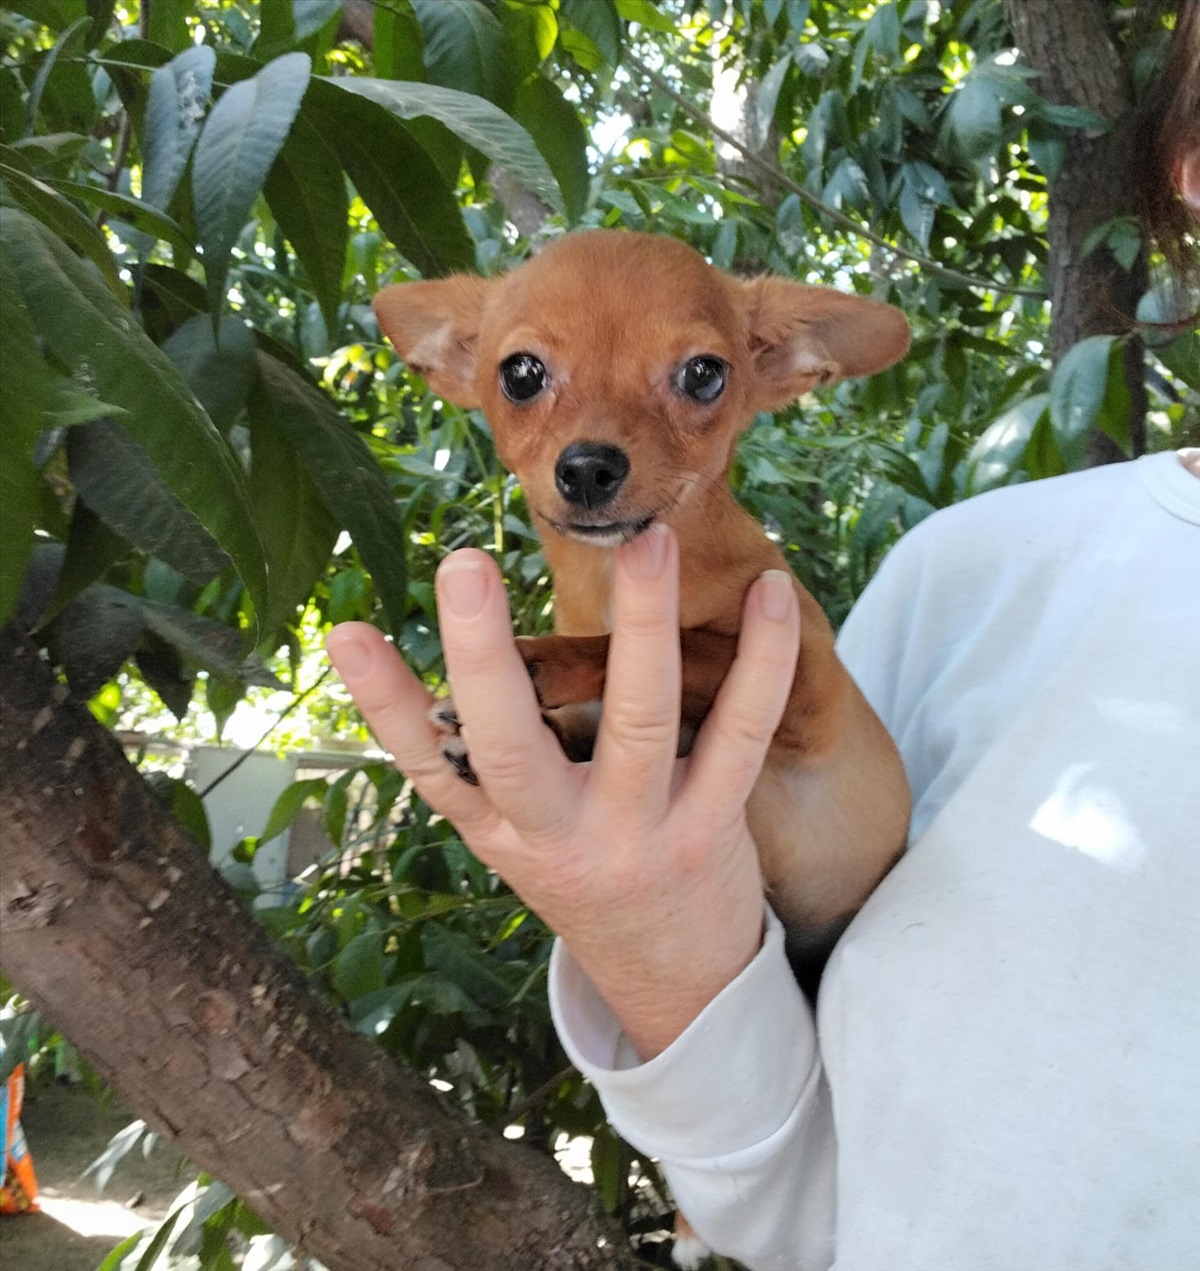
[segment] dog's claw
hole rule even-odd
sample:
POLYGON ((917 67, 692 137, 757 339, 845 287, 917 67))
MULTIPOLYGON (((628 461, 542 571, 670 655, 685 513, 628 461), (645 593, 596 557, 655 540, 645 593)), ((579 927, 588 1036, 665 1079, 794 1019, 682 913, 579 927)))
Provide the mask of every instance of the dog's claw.
POLYGON ((459 778, 468 784, 474 786, 479 786, 479 780, 470 765, 469 759, 465 752, 457 752, 447 747, 442 750, 443 756, 454 769, 459 778))
POLYGON ((478 778, 471 767, 465 745, 461 737, 461 724, 452 699, 448 697, 436 701, 430 711, 430 720, 444 736, 442 755, 464 782, 478 787, 478 778))
POLYGON ((459 735, 461 731, 461 724, 451 699, 446 699, 433 707, 432 716, 433 722, 443 730, 455 736, 459 735))

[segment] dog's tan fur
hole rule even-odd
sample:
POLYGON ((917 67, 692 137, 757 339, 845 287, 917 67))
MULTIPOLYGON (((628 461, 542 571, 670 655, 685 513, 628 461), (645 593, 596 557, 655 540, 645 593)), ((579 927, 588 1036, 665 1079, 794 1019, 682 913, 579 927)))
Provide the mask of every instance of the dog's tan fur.
MULTIPOLYGON (((651 518, 671 524, 680 541, 684 736, 701 722, 732 660, 746 590, 764 570, 787 567, 782 555, 730 493, 727 477, 736 440, 758 411, 777 409, 816 386, 879 371, 902 357, 910 343, 907 323, 898 310, 869 300, 768 276, 744 282, 719 272, 679 241, 647 235, 596 230, 567 236, 513 272, 491 280, 466 275, 388 287, 374 303, 382 327, 404 359, 445 399, 486 413, 500 458, 521 482, 555 579, 555 635, 519 642, 542 701, 570 751, 586 753, 596 714, 578 706, 599 701, 605 680, 612 546, 586 541, 586 534, 635 534, 651 518), (612 501, 597 509, 571 505, 556 482, 556 466, 567 446, 580 442, 620 448, 630 467, 612 501), (533 354, 547 368, 547 387, 530 402, 513 402, 501 388, 500 363, 515 353, 533 354), (700 356, 719 358, 728 368, 724 391, 708 404, 692 399, 678 386, 679 367, 700 356)), ((903 849, 909 812, 908 784, 892 741, 839 661, 829 623, 812 597, 796 583, 802 614, 802 645, 791 697, 747 809, 772 904, 788 929, 790 951, 801 959, 820 957, 903 849)))

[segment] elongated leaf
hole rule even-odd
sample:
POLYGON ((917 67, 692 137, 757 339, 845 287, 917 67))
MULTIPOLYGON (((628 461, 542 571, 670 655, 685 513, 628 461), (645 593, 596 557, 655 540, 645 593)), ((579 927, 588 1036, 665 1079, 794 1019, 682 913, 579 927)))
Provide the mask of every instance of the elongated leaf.
POLYGON ((115 421, 97 420, 72 429, 67 442, 71 479, 83 500, 116 534, 150 554, 156 555, 196 582, 207 583, 228 564, 228 558, 195 516, 160 475, 144 449, 115 421))
POLYGON ((172 51, 184 50, 190 41, 190 37, 185 18, 195 10, 195 0, 154 0, 149 9, 149 21, 148 40, 172 51))
POLYGON ((438 120, 469 145, 479 150, 490 160, 503 166, 511 175, 557 210, 564 210, 562 194, 550 168, 527 131, 509 115, 481 97, 433 84, 399 83, 366 77, 348 77, 329 81, 344 90, 372 99, 403 120, 426 115, 438 120))
POLYGON ((25 132, 27 136, 34 132, 42 97, 50 76, 59 57, 65 53, 69 55, 84 45, 86 37, 92 26, 92 17, 84 16, 79 18, 63 31, 53 46, 45 55, 31 85, 25 108, 25 132))
POLYGON ((560 11, 560 42, 584 69, 594 71, 604 64, 614 68, 619 64, 623 37, 621 20, 613 0, 562 0, 560 11))
POLYGON ((210 305, 215 315, 222 307, 231 253, 294 120, 310 78, 311 64, 306 53, 289 53, 267 64, 258 74, 227 89, 211 111, 195 146, 192 181, 194 209, 203 254, 210 305))
POLYGON ((277 798, 258 840, 259 847, 279 836, 291 825, 302 808, 309 802, 320 804, 324 799, 327 788, 326 779, 318 777, 294 782, 285 788, 277 798))
POLYGON ((255 532, 241 468, 173 365, 147 337, 96 277, 41 225, 19 210, 0 208, 0 231, 33 325, 46 340, 56 357, 105 399, 128 411, 119 422, 148 454, 159 475, 234 562, 259 613, 266 607, 266 575, 262 549, 255 532))
POLYGON ((409 0, 392 0, 390 4, 376 6, 374 18, 374 66, 382 78, 393 80, 425 80, 425 71, 423 58, 424 38, 420 26, 409 0))
POLYGON ((282 688, 281 682, 263 667, 257 657, 246 658, 242 634, 222 623, 177 606, 148 600, 140 600, 146 628, 176 649, 192 663, 227 681, 238 680, 269 687, 282 688))
POLYGON ((257 375, 256 347, 252 332, 239 317, 229 316, 220 323, 219 339, 215 339, 211 322, 203 315, 195 315, 180 325, 162 345, 162 350, 178 369, 219 431, 226 435, 246 406, 257 375))
POLYGON ((49 649, 55 662, 61 665, 74 692, 84 699, 91 698, 113 678, 134 652, 142 636, 144 626, 140 599, 127 592, 100 583, 83 590, 66 608, 52 630, 49 649))
POLYGON ((1002 133, 1000 103, 994 82, 983 75, 970 73, 951 97, 947 115, 948 127, 957 146, 966 157, 974 159, 991 154, 999 143, 1002 133))
POLYGON ((77 498, 72 513, 66 549, 53 600, 41 619, 40 626, 48 623, 88 586, 102 578, 109 568, 132 552, 131 545, 104 522, 81 498, 77 498))
POLYGON ((330 334, 338 330, 337 316, 349 237, 348 196, 346 182, 336 150, 326 140, 303 108, 265 182, 264 195, 279 226, 299 257, 315 293, 330 334))
POLYGON ((967 457, 968 493, 975 494, 1006 483, 1023 465, 1026 453, 1037 424, 1045 415, 1049 401, 1049 394, 1039 393, 1013 405, 994 421, 976 441, 967 457))
POLYGON ((33 325, 19 295, 16 276, 9 262, 6 242, 4 256, 0 258, 0 545, 0 625, 7 621, 16 605, 33 543, 39 500, 40 478, 34 463, 34 445, 43 426, 43 417, 49 402, 46 368, 38 349, 33 325))
POLYGON ((325 505, 294 444, 277 421, 268 399, 258 394, 250 416, 251 454, 250 492, 260 536, 267 550, 271 588, 270 607, 262 622, 264 635, 269 638, 294 617, 297 607, 304 604, 328 564, 340 527, 325 505))
POLYGON ((210 46, 200 45, 185 49, 164 66, 155 70, 151 77, 143 133, 143 165, 142 198, 148 204, 165 212, 175 193, 200 130, 211 94, 216 55, 210 46))
POLYGON ((18 205, 88 257, 99 269, 114 296, 125 303, 127 293, 103 232, 87 215, 46 183, 8 164, 0 162, 0 178, 9 196, 7 203, 18 205))
POLYGON ((576 110, 552 81, 542 76, 534 76, 518 88, 515 109, 516 119, 528 132, 545 158, 562 194, 568 218, 574 223, 578 221, 587 207, 590 189, 590 175, 587 158, 588 136, 576 110))
POLYGON ((366 931, 352 938, 336 957, 332 972, 333 987, 345 1001, 352 1001, 369 993, 382 991, 386 985, 384 970, 383 934, 373 931, 366 931))
POLYGON ((299 455, 328 510, 350 534, 366 567, 371 573, 393 633, 401 631, 407 607, 404 523, 380 468, 365 443, 317 389, 270 355, 259 353, 261 399, 251 403, 256 420, 269 413, 299 455))
POLYGON ((326 138, 331 140, 351 181, 371 210, 384 234, 423 274, 432 275, 474 267, 474 248, 464 226, 455 196, 429 155, 412 137, 402 121, 383 106, 361 94, 349 92, 331 82, 313 80, 305 109, 326 138))
POLYGON ((164 241, 183 252, 190 253, 194 247, 190 239, 171 217, 136 198, 93 185, 63 180, 51 179, 47 183, 61 194, 89 203, 96 207, 112 213, 142 233, 164 241))
POLYGON ((424 38, 424 61, 431 83, 477 95, 504 107, 510 105, 516 85, 513 73, 514 55, 508 35, 495 15, 478 0, 411 0, 413 10, 420 24, 424 38))
POLYGON ((1051 379, 1049 409, 1054 438, 1068 469, 1081 463, 1086 452, 1088 434, 1095 423, 1103 405, 1108 384, 1109 355, 1116 337, 1109 335, 1089 337, 1070 348, 1060 361, 1051 379))

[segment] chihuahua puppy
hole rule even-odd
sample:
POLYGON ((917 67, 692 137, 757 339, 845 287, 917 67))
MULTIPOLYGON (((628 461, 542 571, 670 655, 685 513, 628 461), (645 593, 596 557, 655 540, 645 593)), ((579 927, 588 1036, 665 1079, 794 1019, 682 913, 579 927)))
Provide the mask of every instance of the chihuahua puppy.
MULTIPOLYGON (((679 537, 683 680, 681 737, 685 748, 704 717, 734 656, 745 591, 763 570, 787 567, 781 553, 730 493, 727 477, 737 439, 758 411, 778 409, 817 386, 883 370, 906 353, 910 331, 901 311, 879 302, 769 276, 741 281, 717 271, 689 246, 665 237, 616 231, 592 231, 567 235, 509 274, 490 279, 466 275, 388 286, 373 302, 381 327, 405 361, 448 401, 486 412, 500 459, 520 481, 554 575, 555 635, 518 641, 544 711, 573 759, 589 756, 606 674, 611 550, 661 520, 679 537)), ((909 811, 908 785, 895 746, 835 654, 832 628, 815 601, 797 582, 804 634, 790 699, 747 809, 771 903, 787 929, 789 954, 800 972, 815 967, 904 847, 909 811)), ((471 778, 461 747, 447 746, 448 756, 471 778)), ((438 715, 449 732, 457 727, 451 709, 438 715)))
MULTIPOLYGON (((485 411, 501 461, 519 478, 555 578, 555 635, 518 640, 545 715, 573 759, 589 757, 604 687, 609 625, 610 553, 658 521, 671 525, 679 539, 682 656, 681 751, 688 748, 734 657, 744 594, 764 569, 787 568, 783 555, 729 492, 728 474, 736 441, 758 411, 778 409, 816 387, 881 371, 902 357, 910 344, 907 321, 895 307, 774 277, 739 280, 721 273, 679 240, 635 233, 594 231, 568 235, 505 276, 489 279, 466 275, 390 286, 373 302, 381 327, 406 362, 449 402, 485 411)), ((910 807, 907 782, 894 744, 835 654, 833 630, 816 602, 797 582, 803 641, 788 704, 747 809, 770 901, 786 928, 789 958, 810 994, 833 942, 904 848, 910 807)), ((434 716, 448 734, 446 754, 466 779, 473 780, 451 705, 440 704, 434 716)), ((696 1267, 707 1250, 678 1214, 675 1262, 696 1267)))

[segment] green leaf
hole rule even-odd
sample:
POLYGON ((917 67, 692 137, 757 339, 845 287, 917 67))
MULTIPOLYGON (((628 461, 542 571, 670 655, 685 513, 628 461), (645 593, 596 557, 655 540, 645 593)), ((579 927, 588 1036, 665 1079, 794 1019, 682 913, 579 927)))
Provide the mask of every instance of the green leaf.
POLYGON ((192 253, 193 247, 191 240, 171 217, 138 199, 94 185, 51 178, 46 183, 61 194, 75 198, 112 213, 142 233, 166 242, 183 253, 192 253))
POLYGON ((33 325, 62 364, 104 399, 126 410, 119 423, 149 456, 160 477, 232 559, 259 613, 266 605, 266 575, 262 549, 254 529, 242 472, 234 457, 171 362, 134 323, 128 313, 85 266, 42 226, 19 210, 0 208, 0 231, 33 325))
POLYGON ((292 15, 294 38, 297 42, 301 42, 316 34, 342 10, 343 0, 292 0, 292 15))
POLYGON ((258 841, 259 847, 279 836, 291 825, 301 809, 308 803, 321 804, 328 788, 325 778, 312 778, 295 782, 286 787, 277 798, 258 841))
POLYGON ((142 200, 163 211, 170 205, 198 137, 211 94, 216 55, 209 45, 188 47, 164 66, 157 68, 151 76, 142 139, 143 157, 142 200))
POLYGON ((380 932, 367 931, 354 936, 339 953, 335 959, 332 971, 332 985, 344 1001, 350 1002, 368 993, 381 991, 387 987, 384 969, 383 937, 380 932))
POLYGON ((376 6, 374 20, 374 68, 382 78, 394 80, 425 80, 425 70, 423 57, 424 39, 420 26, 409 0, 392 0, 390 4, 376 6))
POLYGON ((568 219, 574 224, 582 217, 588 206, 591 178, 587 158, 588 134, 577 112, 553 81, 537 75, 518 88, 514 116, 530 135, 545 158, 562 194, 568 219))
POLYGON ((141 601, 126 591, 102 584, 95 584, 85 589, 73 599, 53 625, 49 645, 52 659, 62 666, 73 691, 82 698, 89 699, 111 680, 133 654, 141 639, 144 625, 141 601))
POLYGON ((515 89, 514 54, 508 35, 494 14, 478 0, 410 0, 423 33, 425 66, 431 83, 482 97, 503 107, 510 106, 515 89))
POLYGON ((347 77, 328 82, 344 90, 373 100, 401 119, 429 116, 441 122, 462 140, 505 168, 508 173, 558 211, 564 210, 562 194, 550 168, 527 131, 509 115, 481 97, 435 84, 397 83, 366 77, 347 77))
POLYGON ((39 621, 40 626, 46 625, 88 586, 102 578, 109 568, 132 551, 130 544, 106 525, 101 519, 81 498, 77 498, 72 512, 66 549, 52 602, 39 621))
POLYGON ((369 98, 329 82, 313 80, 305 108, 322 134, 332 142, 351 181, 371 210, 384 234, 426 276, 474 266, 474 246, 464 226, 456 198, 432 159, 394 114, 369 98))
POLYGON ((152 0, 149 10, 148 40, 173 52, 185 50, 191 39, 185 19, 195 11, 195 0, 152 0))
POLYGON ((421 942, 427 965, 431 970, 440 971, 467 993, 476 1004, 488 1009, 500 1009, 510 1001, 519 987, 516 974, 506 978, 504 971, 520 972, 518 967, 510 967, 487 954, 473 938, 435 922, 428 922, 422 933, 421 942))
POLYGON ((616 0, 616 7, 621 17, 627 21, 636 22, 648 30, 657 31, 664 34, 676 34, 675 25, 671 18, 658 10, 651 0, 616 0))
POLYGON ((162 772, 146 773, 145 780, 155 795, 169 807, 176 820, 180 822, 196 842, 207 854, 212 848, 211 832, 205 807, 195 790, 184 780, 172 777, 162 772))
POLYGON ((61 55, 67 53, 68 57, 83 50, 87 34, 92 26, 92 17, 82 16, 62 32, 52 47, 45 55, 31 85, 25 108, 25 135, 32 135, 36 130, 36 123, 43 94, 55 65, 61 55))
POLYGON ((34 446, 41 431, 49 401, 47 369, 39 351, 33 325, 22 302, 15 275, 6 252, 0 259, 0 472, 0 612, 0 626, 8 620, 16 605, 32 548, 40 494, 40 478, 34 463, 34 446))
POLYGON ((345 179, 337 153, 315 125, 308 112, 302 109, 265 182, 264 194, 279 227, 292 246, 305 269, 330 333, 338 331, 338 315, 349 235, 349 198, 345 179))
POLYGON ((320 392, 303 378, 270 355, 259 352, 260 388, 250 407, 257 420, 268 413, 282 429, 303 462, 326 507, 351 536, 365 567, 371 573, 393 633, 400 633, 407 610, 407 581, 404 546, 406 539, 403 520, 380 468, 364 441, 320 392))
POLYGON ((256 657, 244 657, 244 642, 242 633, 214 620, 178 606, 142 599, 141 604, 146 627, 196 665, 227 682, 240 681, 265 687, 282 688, 283 684, 262 666, 256 657))
POLYGON ((1055 368, 1050 385, 1049 416, 1054 438, 1067 469, 1080 465, 1086 455, 1088 434, 1097 421, 1107 393, 1109 360, 1116 336, 1101 335, 1086 338, 1070 348, 1055 368))
POLYGON ((213 326, 206 315, 195 315, 179 326, 162 345, 162 350, 180 372, 203 408, 219 431, 225 436, 244 410, 257 375, 256 345, 253 334, 240 317, 228 316, 220 322, 219 341, 214 338, 213 326))
POLYGON ((127 302, 127 293, 103 232, 87 215, 46 183, 4 162, 0 162, 0 177, 10 197, 5 202, 18 205, 88 257, 99 269, 113 295, 123 302, 127 302))
POLYGON ((275 59, 251 79, 238 82, 226 90, 210 112, 195 147, 192 177, 193 203, 204 262, 210 304, 215 316, 222 306, 232 250, 286 138, 310 80, 311 62, 305 53, 294 52, 275 59))
POLYGON ((755 149, 760 148, 765 142, 774 118, 779 95, 788 71, 792 64, 792 59, 790 53, 778 59, 762 79, 755 103, 755 116, 756 128, 755 149))
POLYGON ((562 0, 560 11, 560 43, 586 71, 596 71, 603 63, 614 69, 620 63, 623 34, 621 19, 613 0, 562 0))
POLYGON ((121 537, 150 554, 156 555, 196 582, 207 583, 228 564, 228 557, 191 511, 162 478, 148 455, 130 434, 114 421, 96 420, 72 429, 67 442, 72 483, 90 508, 121 537))
POLYGON ((994 153, 1001 139, 1002 129, 1000 102, 994 81, 986 76, 972 72, 964 79, 951 98, 947 114, 947 123, 954 141, 961 153, 968 158, 975 159, 994 153))
POLYGON ((1049 401, 1048 393, 1039 393, 1015 404, 996 419, 977 440, 967 456, 967 489, 972 495, 1004 484, 1023 467, 1026 451, 1036 426, 1046 413, 1049 401))
POLYGON ((270 585, 270 605, 262 620, 263 637, 274 638, 281 625, 292 622, 296 609, 307 601, 317 580, 323 576, 339 532, 339 525, 327 508, 295 445, 277 420, 269 401, 259 394, 250 415, 251 466, 250 493, 261 538, 266 547, 270 585))
POLYGON ((618 1210, 622 1193, 628 1181, 622 1176, 625 1172, 621 1142, 611 1128, 605 1126, 593 1137, 590 1154, 594 1185, 607 1212, 614 1215, 618 1210))

